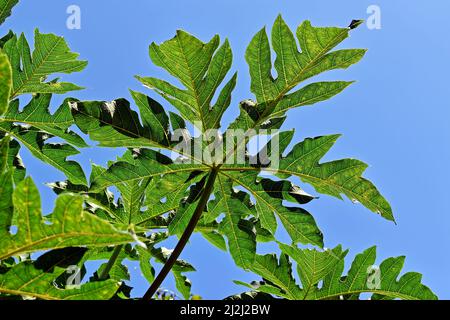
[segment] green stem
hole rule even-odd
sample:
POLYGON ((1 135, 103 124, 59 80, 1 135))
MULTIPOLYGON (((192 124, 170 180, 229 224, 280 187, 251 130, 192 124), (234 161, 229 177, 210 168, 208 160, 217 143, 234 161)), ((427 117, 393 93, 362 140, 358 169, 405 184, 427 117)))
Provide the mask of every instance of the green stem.
POLYGON ((109 274, 119 255, 123 247, 123 245, 120 245, 116 246, 106 266, 103 270, 99 278, 100 281, 105 280, 108 278, 109 274))
POLYGON ((196 226, 204 210, 214 188, 214 183, 216 179, 218 172, 218 168, 212 168, 207 181, 205 188, 203 189, 201 197, 197 206, 190 221, 186 228, 172 253, 155 279, 143 297, 144 300, 150 300, 156 292, 164 280, 167 276, 183 250, 186 245, 196 226))

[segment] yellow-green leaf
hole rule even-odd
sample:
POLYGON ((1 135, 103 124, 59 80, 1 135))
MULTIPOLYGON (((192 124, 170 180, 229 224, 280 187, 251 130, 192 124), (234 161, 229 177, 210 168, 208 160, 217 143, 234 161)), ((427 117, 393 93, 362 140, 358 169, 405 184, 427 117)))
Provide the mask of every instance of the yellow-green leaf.
POLYGON ((131 242, 132 238, 128 233, 117 230, 107 222, 83 210, 83 196, 64 194, 57 197, 55 208, 50 219, 43 217, 41 213, 41 205, 39 193, 31 178, 27 178, 16 186, 13 195, 15 233, 11 234, 9 229, 4 228, 0 230, 0 237, 2 241, 0 247, 0 260, 20 254, 44 250, 74 246, 102 246, 131 242))

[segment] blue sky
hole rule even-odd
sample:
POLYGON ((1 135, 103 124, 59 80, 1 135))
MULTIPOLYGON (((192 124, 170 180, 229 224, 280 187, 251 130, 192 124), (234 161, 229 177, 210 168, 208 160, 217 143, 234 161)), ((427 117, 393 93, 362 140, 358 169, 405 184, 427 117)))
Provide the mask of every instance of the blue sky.
MULTIPOLYGON (((290 111, 285 129, 296 128, 295 141, 311 136, 338 133, 344 134, 325 159, 354 157, 371 164, 365 175, 374 182, 391 203, 398 225, 388 222, 359 205, 325 196, 307 205, 324 233, 326 247, 333 247, 338 244, 351 249, 350 257, 372 245, 377 245, 379 259, 406 254, 405 270, 423 272, 423 281, 442 298, 450 298, 450 231, 450 198, 447 184, 450 179, 450 147, 449 65, 448 17, 450 13, 450 1, 380 1, 349 0, 345 1, 286 1, 157 1, 81 0, 35 1, 21 1, 13 15, 1 28, 4 34, 9 28, 26 33, 30 40, 34 28, 64 36, 72 49, 90 62, 85 72, 63 77, 88 89, 75 93, 77 98, 106 100, 122 97, 129 98, 128 88, 155 95, 135 81, 133 75, 167 77, 164 71, 153 66, 148 56, 148 46, 152 41, 161 42, 172 37, 177 29, 183 29, 206 41, 216 33, 230 41, 234 56, 233 69, 238 71, 238 84, 230 110, 225 115, 224 124, 237 116, 237 102, 251 97, 248 70, 244 58, 245 49, 252 36, 264 25, 270 27, 279 12, 293 29, 305 19, 311 20, 314 25, 331 26, 347 26, 352 19, 365 19, 367 6, 374 4, 381 8, 381 30, 370 30, 364 25, 353 32, 343 47, 358 47, 370 49, 363 61, 347 70, 330 72, 319 78, 333 80, 354 80, 358 81, 337 97, 311 107, 290 111), (72 3, 81 7, 82 22, 80 31, 66 29, 66 8, 72 3)), ((242 291, 232 280, 253 280, 257 277, 236 268, 228 254, 217 250, 198 236, 194 236, 182 257, 194 264, 199 272, 190 274, 193 284, 193 292, 207 298, 220 298, 242 291)), ((44 211, 49 212, 53 205, 54 196, 43 183, 64 179, 63 175, 54 169, 31 158, 27 152, 22 152, 29 173, 42 191, 44 211)), ((120 154, 121 150, 90 148, 75 158, 87 168, 90 161, 102 164, 120 154)), ((142 293, 148 285, 132 267, 136 295, 142 293)), ((173 282, 169 279, 164 287, 173 288, 173 282)), ((54 99, 55 107, 60 99, 54 99)))

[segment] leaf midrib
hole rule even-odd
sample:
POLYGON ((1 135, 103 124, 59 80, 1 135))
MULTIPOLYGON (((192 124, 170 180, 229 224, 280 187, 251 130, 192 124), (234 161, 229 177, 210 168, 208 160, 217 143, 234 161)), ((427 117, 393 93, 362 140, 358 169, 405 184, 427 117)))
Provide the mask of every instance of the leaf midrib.
MULTIPOLYGON (((268 271, 271 276, 269 280, 274 283, 287 293, 290 299, 293 300, 297 300, 298 297, 294 294, 296 293, 291 292, 289 285, 284 283, 279 277, 274 274, 274 271, 271 270, 267 268, 263 265, 262 264, 258 264, 259 268, 263 268, 261 269, 268 271)), ((279 265, 275 266, 278 267, 278 266, 279 265)), ((291 281, 291 279, 288 280, 291 281)))
MULTIPOLYGON (((162 149, 174 151, 174 149, 169 146, 166 146, 159 143, 155 141, 151 140, 144 136, 140 135, 139 135, 128 130, 113 124, 92 116, 80 110, 76 111, 87 117, 95 120, 100 122, 102 124, 113 127, 115 129, 120 133, 120 131, 123 131, 129 134, 135 138, 139 138, 147 140, 156 147, 162 149)), ((211 168, 211 167, 196 158, 190 154, 186 154, 182 153, 184 154, 179 154, 188 157, 192 160, 198 162, 196 163, 201 164, 211 168)))
MULTIPOLYGON (((86 232, 73 232, 69 233, 60 233, 45 237, 14 249, 14 251, 7 251, 0 256, 0 260, 3 260, 9 257, 22 253, 32 252, 36 250, 30 250, 32 247, 37 246, 48 241, 51 241, 55 239, 62 238, 67 238, 81 236, 88 236, 97 238, 111 238, 117 237, 117 233, 106 234, 102 234, 86 232)), ((68 245, 52 245, 49 247, 40 248, 37 250, 55 249, 64 248, 68 245)), ((128 240, 123 240, 116 242, 117 244, 122 243, 128 243, 128 240)), ((92 244, 93 246, 97 246, 96 244, 92 244)), ((99 245, 103 245, 103 243, 99 245)))
MULTIPOLYGON (((71 175, 73 174, 61 165, 53 160, 52 158, 47 156, 38 148, 36 148, 32 145, 28 143, 18 135, 10 131, 5 129, 0 126, 0 130, 9 134, 14 137, 22 143, 31 151, 33 151, 40 154, 43 158, 47 159, 48 163, 53 166, 67 175, 71 175)), ((64 159, 66 163, 66 158, 64 158, 64 159)))
MULTIPOLYGON (((298 83, 305 73, 311 69, 321 58, 325 56, 327 52, 333 48, 336 39, 341 37, 343 34, 348 33, 348 29, 344 29, 336 35, 329 43, 320 50, 316 57, 310 60, 305 68, 301 69, 301 70, 285 89, 281 90, 279 94, 274 101, 278 104, 279 100, 287 93, 298 84, 298 83)), ((298 63, 297 66, 301 67, 298 63)), ((308 55, 310 58, 309 54, 308 55)))
MULTIPOLYGON (((288 170, 278 169, 264 168, 264 171, 266 171, 278 173, 282 173, 306 178, 317 181, 325 185, 332 186, 332 187, 340 190, 343 194, 348 193, 354 196, 354 198, 360 198, 361 196, 348 189, 344 189, 343 187, 328 182, 328 180, 317 177, 302 173, 290 171, 288 170)), ((239 167, 226 167, 220 170, 225 171, 256 171, 260 170, 259 168, 239 167)), ((379 212, 383 212, 385 214, 390 215, 390 213, 386 211, 377 204, 370 199, 364 197, 365 200, 370 203, 375 207, 376 207, 379 212)))
MULTIPOLYGON (((189 78, 191 82, 191 87, 197 106, 197 112, 201 120, 202 124, 202 128, 204 131, 205 127, 205 124, 202 111, 200 108, 200 102, 197 90, 197 88, 195 84, 195 79, 193 76, 192 71, 188 62, 187 57, 184 51, 184 48, 180 41, 179 37, 176 37, 176 40, 179 47, 181 51, 186 64, 189 75, 189 78)), ((202 51, 203 49, 205 47, 202 47, 202 51)))
MULTIPOLYGON (((222 181, 219 174, 218 178, 218 181, 222 195, 225 200, 224 203, 225 208, 226 206, 226 213, 228 221, 227 223, 229 224, 232 231, 232 234, 234 238, 235 243, 239 244, 238 236, 237 238, 235 227, 232 219, 231 216, 233 213, 230 209, 228 203, 226 199, 227 198, 222 181)), ((248 267, 245 259, 240 249, 240 246, 238 246, 239 250, 238 251, 240 261, 242 266, 248 267)))
POLYGON ((9 5, 15 0, 7 0, 7 2, 5 6, 0 12, 0 20, 2 19, 6 19, 7 17, 5 13, 6 13, 8 8, 9 8, 9 5))
POLYGON ((41 59, 43 60, 39 62, 37 66, 34 65, 34 61, 32 61, 32 66, 31 75, 30 73, 27 77, 25 69, 21 71, 25 72, 26 77, 23 80, 21 76, 20 78, 20 74, 19 72, 19 76, 21 83, 21 84, 16 90, 15 88, 11 94, 10 100, 11 99, 15 98, 18 93, 23 89, 27 83, 31 81, 33 77, 37 75, 38 73, 37 71, 41 68, 43 64, 47 62, 47 60, 53 52, 55 49, 63 39, 61 37, 57 37, 57 41, 55 41, 54 45, 50 48, 49 52, 41 59))

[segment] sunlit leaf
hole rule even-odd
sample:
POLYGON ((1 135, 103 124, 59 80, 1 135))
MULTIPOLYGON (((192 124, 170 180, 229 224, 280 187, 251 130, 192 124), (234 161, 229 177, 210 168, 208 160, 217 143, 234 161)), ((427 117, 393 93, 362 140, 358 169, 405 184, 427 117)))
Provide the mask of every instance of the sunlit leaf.
POLYGON ((82 246, 86 245, 99 246, 131 242, 132 238, 127 233, 116 230, 107 222, 84 211, 82 205, 84 199, 80 196, 65 194, 58 197, 54 210, 50 219, 44 219, 41 213, 41 205, 39 193, 31 178, 27 178, 16 186, 13 193, 14 212, 17 230, 15 234, 11 234, 9 229, 1 228, 0 235, 2 242, 0 249, 0 260, 20 254, 43 250, 73 246, 82 246))
POLYGON ((376 254, 376 247, 372 247, 357 255, 353 261, 347 274, 343 275, 345 263, 344 259, 347 253, 339 246, 331 250, 320 251, 308 249, 300 249, 296 247, 279 244, 283 253, 278 263, 275 255, 257 256, 256 263, 252 270, 263 277, 265 282, 257 286, 247 285, 257 291, 284 297, 288 299, 301 300, 359 299, 362 293, 371 293, 371 299, 378 299, 433 300, 437 298, 429 288, 421 283, 422 274, 414 272, 409 272, 400 276, 404 262, 404 257, 389 258, 383 261, 379 266, 375 266, 376 254), (296 262, 301 285, 296 285, 290 266, 289 257, 296 262))
POLYGON ((166 81, 151 77, 137 77, 144 85, 154 90, 178 109, 182 117, 194 124, 200 123, 200 129, 204 130, 220 127, 220 122, 224 112, 230 104, 232 91, 236 83, 236 74, 223 86, 215 103, 211 106, 212 100, 231 67, 232 59, 232 52, 227 39, 219 48, 219 37, 215 36, 206 44, 186 32, 179 30, 174 38, 159 45, 152 43, 149 48, 150 56, 153 62, 164 69, 179 80, 185 88, 179 88, 166 81))
POLYGON ((10 64, 7 55, 0 51, 0 116, 4 114, 8 107, 9 100, 12 84, 12 72, 10 64))
POLYGON ((78 54, 71 52, 64 39, 52 34, 42 34, 36 28, 34 36, 35 36, 34 51, 31 53, 30 47, 23 33, 18 39, 15 35, 4 44, 3 50, 8 56, 12 67, 13 75, 13 86, 11 94, 12 98, 25 93, 64 93, 82 88, 72 83, 64 82, 49 81, 45 82, 48 77, 54 74, 79 72, 84 69, 87 64, 86 61, 77 60, 78 54))
POLYGON ((12 8, 17 4, 19 0, 0 0, 0 26, 5 20, 5 19, 11 15, 12 8))

